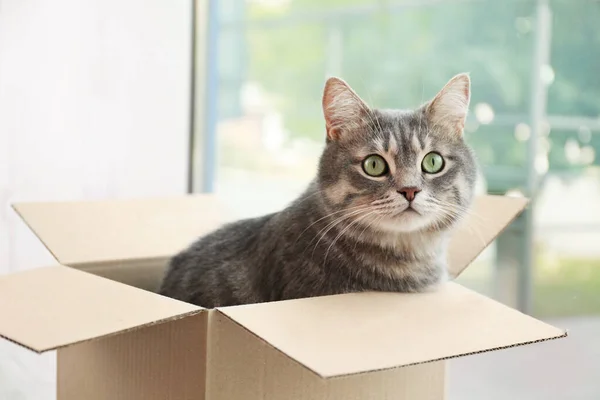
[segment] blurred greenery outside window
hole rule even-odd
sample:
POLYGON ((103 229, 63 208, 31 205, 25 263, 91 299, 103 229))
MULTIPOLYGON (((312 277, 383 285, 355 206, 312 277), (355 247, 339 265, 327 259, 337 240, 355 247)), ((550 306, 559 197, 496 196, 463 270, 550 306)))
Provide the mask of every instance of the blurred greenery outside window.
POLYGON ((415 107, 435 94, 450 77, 459 72, 470 72, 472 80, 471 111, 466 128, 466 140, 474 147, 483 170, 483 190, 496 194, 518 191, 527 195, 537 187, 532 213, 532 232, 527 231, 527 221, 521 217, 501 240, 478 259, 461 280, 466 285, 510 303, 528 289, 531 274, 531 313, 541 317, 600 314, 600 157, 600 13, 600 3, 590 0, 373 1, 309 0, 220 0, 218 34, 218 127, 217 190, 228 196, 244 217, 278 209, 299 194, 316 172, 316 162, 324 144, 324 129, 320 101, 324 80, 332 74, 344 78, 372 107, 403 108, 415 107), (529 263, 524 241, 530 233, 534 239, 529 263), (532 172, 537 179, 534 187, 530 179, 532 172))

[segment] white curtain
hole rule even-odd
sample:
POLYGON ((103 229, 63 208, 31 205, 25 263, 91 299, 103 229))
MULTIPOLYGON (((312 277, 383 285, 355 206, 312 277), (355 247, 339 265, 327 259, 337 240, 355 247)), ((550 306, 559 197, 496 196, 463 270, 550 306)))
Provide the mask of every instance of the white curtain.
MULTIPOLYGON (((10 203, 17 201, 77 200, 172 195, 185 193, 187 178, 187 151, 189 126, 191 1, 157 0, 0 0, 0 274, 52 264, 53 259, 10 209, 10 203)), ((55 398, 54 355, 36 356, 0 339, 0 399, 20 399, 44 400, 55 398)))

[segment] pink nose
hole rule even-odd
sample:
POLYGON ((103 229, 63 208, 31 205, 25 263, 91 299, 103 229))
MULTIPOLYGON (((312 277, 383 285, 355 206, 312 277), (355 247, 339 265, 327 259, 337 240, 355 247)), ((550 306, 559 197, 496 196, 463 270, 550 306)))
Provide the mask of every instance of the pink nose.
POLYGON ((415 187, 404 187, 400 189, 399 188, 398 193, 402 194, 409 202, 413 201, 417 193, 421 191, 419 188, 415 187))

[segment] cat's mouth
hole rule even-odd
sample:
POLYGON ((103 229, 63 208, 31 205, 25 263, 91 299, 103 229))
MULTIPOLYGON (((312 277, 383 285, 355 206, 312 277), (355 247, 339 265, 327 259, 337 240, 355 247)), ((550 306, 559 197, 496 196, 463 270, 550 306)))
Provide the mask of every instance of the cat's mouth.
POLYGON ((391 220, 395 220, 397 222, 402 222, 404 223, 410 221, 415 221, 421 219, 423 215, 411 205, 407 205, 407 206, 394 212, 392 215, 390 215, 391 220))
POLYGON ((421 213, 414 208, 410 203, 404 210, 399 213, 402 214, 412 214, 421 215, 421 213))
POLYGON ((385 232, 408 232, 415 231, 422 228, 426 224, 428 219, 428 218, 424 216, 428 214, 415 209, 414 205, 404 203, 406 204, 398 207, 393 213, 389 214, 388 218, 379 221, 378 224, 385 232))

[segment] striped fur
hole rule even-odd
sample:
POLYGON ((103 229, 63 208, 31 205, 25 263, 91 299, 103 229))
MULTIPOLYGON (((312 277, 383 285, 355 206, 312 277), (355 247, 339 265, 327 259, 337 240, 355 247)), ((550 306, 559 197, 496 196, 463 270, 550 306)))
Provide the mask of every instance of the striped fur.
POLYGON ((159 292, 165 295, 206 307, 224 306, 359 291, 385 291, 408 292, 428 290, 445 278, 445 256, 449 232, 468 211, 472 200, 477 170, 472 152, 463 140, 462 133, 470 96, 469 76, 460 75, 452 79, 432 101, 412 111, 370 109, 344 81, 332 77, 326 84, 323 103, 327 132, 327 144, 320 160, 318 174, 302 196, 280 212, 227 225, 197 241, 172 259, 159 292), (389 173, 379 178, 369 177, 362 169, 362 159, 371 154, 379 154, 389 164, 389 173), (445 168, 437 174, 425 174, 420 167, 423 157, 433 150, 444 156, 445 168), (406 186, 421 188, 412 204, 414 211, 405 210, 409 202, 397 191, 406 186))

